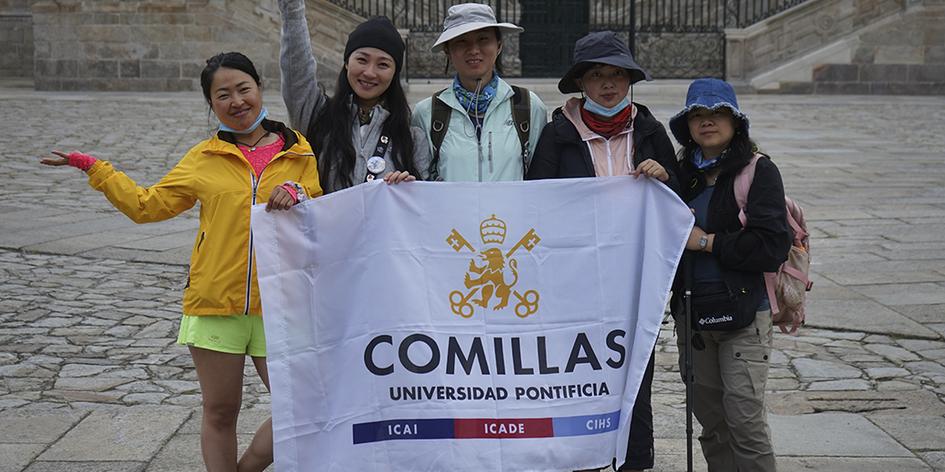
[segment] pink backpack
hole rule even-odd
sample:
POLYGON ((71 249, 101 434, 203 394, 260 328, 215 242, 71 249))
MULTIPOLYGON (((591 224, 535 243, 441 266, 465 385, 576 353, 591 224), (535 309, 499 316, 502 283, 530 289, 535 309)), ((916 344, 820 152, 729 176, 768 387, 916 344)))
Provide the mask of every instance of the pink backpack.
MULTIPOLYGON (((810 255, 809 236, 801 207, 790 198, 785 197, 788 222, 794 232, 794 240, 787 259, 776 272, 764 272, 765 284, 772 313, 773 322, 784 333, 796 334, 799 327, 805 322, 805 310, 806 292, 811 290, 812 284, 809 278, 810 255)), ((734 191, 737 204, 740 209, 739 219, 744 228, 747 221, 745 210, 747 206, 747 197, 754 178, 756 163, 762 155, 756 153, 735 178, 734 191)))

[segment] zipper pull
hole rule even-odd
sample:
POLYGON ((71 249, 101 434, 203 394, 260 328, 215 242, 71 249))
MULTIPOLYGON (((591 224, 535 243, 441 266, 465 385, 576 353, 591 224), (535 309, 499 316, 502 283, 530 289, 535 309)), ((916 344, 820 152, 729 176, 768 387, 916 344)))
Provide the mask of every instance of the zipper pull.
POLYGON ((494 172, 493 165, 493 150, 492 133, 490 130, 489 135, 489 141, 488 154, 489 168, 490 174, 494 172))

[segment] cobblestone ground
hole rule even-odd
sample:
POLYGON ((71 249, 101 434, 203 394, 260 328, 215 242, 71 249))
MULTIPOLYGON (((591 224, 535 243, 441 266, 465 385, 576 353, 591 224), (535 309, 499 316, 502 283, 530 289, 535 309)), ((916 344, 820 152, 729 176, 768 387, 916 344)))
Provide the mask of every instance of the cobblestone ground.
MULTIPOLYGON (((4 378, 0 409, 46 410, 67 407, 91 407, 98 404, 136 405, 145 404, 164 404, 193 407, 200 404, 199 387, 190 357, 186 349, 175 344, 180 313, 180 292, 187 270, 180 266, 5 251, 0 251, 0 271, 5 279, 4 298, 0 303, 0 345, 6 346, 0 354, 0 377, 4 378)), ((245 385, 250 394, 244 404, 250 407, 269 398, 255 394, 266 391, 248 365, 245 385)))
MULTIPOLYGON (((207 109, 196 94, 46 94, 0 88, 0 145, 6 152, 0 163, 0 301, 0 430, 10 431, 13 439, 0 439, 0 472, 60 470, 199 470, 199 390, 188 352, 175 344, 186 261, 196 225, 194 210, 170 222, 135 227, 120 215, 73 170, 40 168, 38 158, 48 149, 79 149, 110 160, 143 184, 154 182, 192 145, 208 134, 207 109), (117 428, 129 421, 150 434, 104 450, 85 437, 96 428, 117 428)), ((945 159, 940 115, 945 99, 930 97, 787 97, 743 96, 755 137, 781 168, 788 192, 805 206, 813 232, 815 289, 811 294, 809 324, 798 337, 776 334, 768 386, 768 403, 782 470, 945 470, 945 239, 945 159)), ((670 323, 660 337, 654 391, 658 470, 684 470, 684 402, 670 323)), ((268 396, 248 364, 244 390, 245 421, 239 426, 243 443, 268 412, 268 396)), ((681 104, 685 88, 648 93, 644 85, 637 94, 665 122, 681 104)), ((285 116, 278 96, 266 96, 275 117, 285 116)), ((554 94, 545 93, 550 108, 561 103, 554 94)), ((696 443, 696 464, 703 468, 696 443)))

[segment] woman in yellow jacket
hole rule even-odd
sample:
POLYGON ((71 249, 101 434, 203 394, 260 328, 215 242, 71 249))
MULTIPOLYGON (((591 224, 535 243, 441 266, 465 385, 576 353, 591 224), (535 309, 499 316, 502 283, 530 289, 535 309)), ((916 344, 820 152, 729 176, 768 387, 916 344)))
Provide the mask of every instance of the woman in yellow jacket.
POLYGON ((305 137, 280 123, 266 119, 267 110, 263 107, 259 76, 251 61, 240 53, 223 53, 210 59, 200 78, 205 98, 221 124, 219 133, 193 147, 163 179, 146 189, 108 163, 80 153, 52 152, 59 157, 43 159, 42 164, 58 166, 69 165, 86 171, 91 186, 102 193, 118 209, 138 224, 172 218, 200 202, 200 227, 192 251, 189 278, 184 291, 182 317, 178 342, 188 346, 195 364, 203 398, 201 448, 208 471, 261 471, 272 462, 271 418, 262 425, 244 455, 237 461, 236 421, 240 409, 245 355, 249 355, 267 389, 269 385, 261 310, 250 229, 250 209, 254 203, 267 201, 267 210, 286 210, 303 199, 321 195, 315 157, 305 137))

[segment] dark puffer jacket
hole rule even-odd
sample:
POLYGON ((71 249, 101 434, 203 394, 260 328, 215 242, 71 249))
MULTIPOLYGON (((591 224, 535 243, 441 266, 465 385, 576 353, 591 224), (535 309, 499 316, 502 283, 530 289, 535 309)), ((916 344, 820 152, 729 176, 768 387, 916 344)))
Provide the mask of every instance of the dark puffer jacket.
MULTIPOLYGON (((576 128, 564 114, 560 107, 553 112, 551 121, 543 130, 527 173, 526 180, 557 178, 595 177, 596 173, 590 151, 580 136, 576 128)), ((637 166, 646 159, 653 159, 662 165, 670 177, 666 183, 674 192, 679 193, 678 167, 673 146, 663 126, 645 106, 635 103, 632 105, 637 108, 633 133, 634 154, 633 165, 637 166)))

